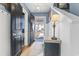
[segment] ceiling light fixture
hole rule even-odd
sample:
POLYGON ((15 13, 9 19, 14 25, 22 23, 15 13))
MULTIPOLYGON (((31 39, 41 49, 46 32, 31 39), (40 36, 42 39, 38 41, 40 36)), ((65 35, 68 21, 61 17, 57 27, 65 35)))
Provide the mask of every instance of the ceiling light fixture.
POLYGON ((40 11, 40 7, 36 7, 36 9, 40 11))

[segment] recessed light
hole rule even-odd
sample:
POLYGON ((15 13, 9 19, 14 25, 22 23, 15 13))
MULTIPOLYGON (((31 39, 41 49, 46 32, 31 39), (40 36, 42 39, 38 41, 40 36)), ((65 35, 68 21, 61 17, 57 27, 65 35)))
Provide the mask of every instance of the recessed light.
POLYGON ((37 10, 40 10, 40 7, 36 7, 37 10))

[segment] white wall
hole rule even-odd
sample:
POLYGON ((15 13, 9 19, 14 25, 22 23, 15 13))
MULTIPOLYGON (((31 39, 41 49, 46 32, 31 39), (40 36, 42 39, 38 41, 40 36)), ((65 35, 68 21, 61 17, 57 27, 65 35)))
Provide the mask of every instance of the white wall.
POLYGON ((79 16, 79 3, 70 3, 70 12, 74 14, 79 16))
POLYGON ((68 18, 65 16, 64 15, 62 19, 64 20, 59 24, 60 26, 60 39, 62 40, 61 45, 61 55, 64 56, 70 56, 71 54, 71 44, 70 31, 70 25, 72 24, 67 21, 68 18))
POLYGON ((71 43, 72 46, 70 47, 72 47, 71 51, 72 49, 72 55, 74 56, 78 55, 76 56, 79 56, 79 21, 77 22, 73 22, 71 26, 71 40, 72 38, 71 43))
POLYGON ((10 45, 10 14, 6 12, 3 11, 2 13, 0 9, 0 56, 9 56, 10 54, 10 48, 11 50, 10 45))
POLYGON ((25 26, 25 30, 24 37, 25 37, 24 44, 26 47, 28 44, 28 13, 23 7, 23 11, 25 15, 24 17, 25 21, 25 25, 23 26, 25 26))

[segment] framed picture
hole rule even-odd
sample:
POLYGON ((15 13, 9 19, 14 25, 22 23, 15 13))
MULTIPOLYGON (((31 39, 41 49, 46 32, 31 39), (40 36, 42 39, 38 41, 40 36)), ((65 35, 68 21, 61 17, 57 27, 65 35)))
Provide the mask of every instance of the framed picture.
POLYGON ((69 4, 67 3, 59 3, 59 8, 64 9, 69 9, 69 4))
POLYGON ((62 9, 69 9, 69 3, 54 3, 54 7, 55 6, 62 9))

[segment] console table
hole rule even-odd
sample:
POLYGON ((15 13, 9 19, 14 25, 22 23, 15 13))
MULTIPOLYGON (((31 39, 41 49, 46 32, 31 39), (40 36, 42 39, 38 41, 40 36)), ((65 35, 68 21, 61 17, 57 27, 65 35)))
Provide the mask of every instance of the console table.
POLYGON ((47 38, 49 39, 44 40, 44 45, 45 43, 44 50, 44 55, 47 56, 60 56, 61 54, 61 40, 57 39, 59 40, 54 40, 47 38))

